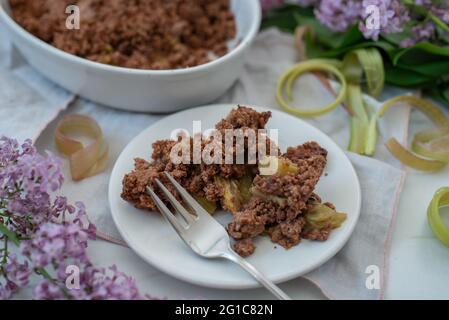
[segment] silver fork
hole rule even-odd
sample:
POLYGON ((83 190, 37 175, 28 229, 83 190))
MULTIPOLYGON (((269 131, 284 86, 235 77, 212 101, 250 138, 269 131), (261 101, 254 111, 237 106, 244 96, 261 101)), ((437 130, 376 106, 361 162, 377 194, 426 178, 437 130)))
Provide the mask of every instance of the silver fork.
POLYGON ((166 176, 187 204, 191 207, 195 214, 194 216, 185 208, 181 204, 157 178, 156 183, 183 219, 183 222, 173 214, 151 188, 147 187, 147 191, 164 217, 172 226, 185 243, 197 254, 205 258, 213 259, 220 258, 227 259, 239 265, 250 274, 280 300, 292 300, 285 293, 264 275, 244 259, 234 252, 231 248, 229 235, 223 226, 218 223, 171 175, 165 172, 166 176))

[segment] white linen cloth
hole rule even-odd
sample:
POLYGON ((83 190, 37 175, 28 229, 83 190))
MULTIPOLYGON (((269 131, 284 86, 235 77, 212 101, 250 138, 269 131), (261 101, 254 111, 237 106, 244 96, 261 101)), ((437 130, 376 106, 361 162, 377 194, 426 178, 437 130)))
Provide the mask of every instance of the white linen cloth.
MULTIPOLYGON (((388 120, 380 123, 381 134, 375 159, 347 153, 359 176, 362 189, 362 207, 361 216, 354 233, 346 245, 335 257, 319 268, 305 276, 319 287, 327 297, 334 299, 378 299, 383 297, 387 276, 389 242, 405 174, 383 145, 383 137, 394 136, 405 142, 409 112, 407 108, 398 108, 389 114, 388 120), (379 287, 366 286, 368 276, 372 266, 379 271, 379 287)), ((0 135, 5 134, 22 140, 26 137, 37 138, 44 127, 48 126, 36 143, 40 150, 46 149, 57 153, 53 144, 54 118, 59 111, 66 108, 72 99, 72 95, 43 79, 12 52, 8 44, 2 44, 0 48, 0 101, 0 135)), ((128 142, 142 130, 164 116, 158 115, 139 114, 110 109, 78 98, 64 113, 80 113, 90 115, 99 122, 110 144, 110 164, 104 173, 78 183, 71 181, 67 160, 62 167, 67 178, 62 191, 71 201, 83 201, 87 206, 89 217, 105 237, 120 244, 120 237, 111 218, 108 206, 107 191, 109 176, 115 160, 128 142)), ((297 60, 292 37, 273 29, 260 33, 247 56, 247 62, 240 79, 229 92, 218 101, 278 108, 274 95, 277 79, 287 68, 292 66, 297 60)), ((342 107, 329 114, 309 121, 334 139, 342 148, 346 149, 349 137, 348 118, 342 107)), ((333 97, 313 76, 305 76, 297 83, 295 93, 299 106, 322 105, 333 97)), ((158 292, 149 292, 157 297, 158 292)), ((0 36, 4 35, 0 28, 0 36)))

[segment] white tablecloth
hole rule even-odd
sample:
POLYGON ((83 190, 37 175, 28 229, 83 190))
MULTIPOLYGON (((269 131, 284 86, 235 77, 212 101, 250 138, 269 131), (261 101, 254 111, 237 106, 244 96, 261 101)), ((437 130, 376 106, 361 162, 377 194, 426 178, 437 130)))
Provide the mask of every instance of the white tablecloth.
MULTIPOLYGON (((426 217, 427 206, 435 191, 442 186, 448 185, 449 167, 435 174, 425 174, 408 169, 407 177, 401 197, 390 251, 388 284, 386 288, 385 299, 449 299, 449 274, 448 270, 449 260, 449 249, 436 240, 428 225, 426 217)), ((143 261, 129 249, 119 246, 99 241, 89 243, 89 253, 95 263, 104 266, 117 264, 120 269, 136 278, 141 291, 151 293, 158 296, 183 299, 272 299, 271 295, 263 289, 232 291, 209 289, 191 285, 175 279, 160 272, 143 261)), ((312 284, 306 280, 299 278, 281 285, 281 288, 295 299, 325 299, 322 293, 312 284)), ((43 147, 52 141, 51 131, 46 131, 38 142, 38 147, 43 147)), ((22 292, 22 297, 29 297, 31 292, 22 292)))

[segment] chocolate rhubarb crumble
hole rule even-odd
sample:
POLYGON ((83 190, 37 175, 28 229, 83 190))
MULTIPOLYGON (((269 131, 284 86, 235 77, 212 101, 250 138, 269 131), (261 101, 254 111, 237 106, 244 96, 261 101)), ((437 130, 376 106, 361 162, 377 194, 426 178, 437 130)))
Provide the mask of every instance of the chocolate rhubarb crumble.
MULTIPOLYGON (((156 141, 153 145, 152 160, 135 159, 135 169, 124 177, 123 184, 122 198, 138 208, 153 211, 158 211, 151 198, 145 191, 147 186, 151 187, 169 204, 154 182, 157 177, 182 201, 163 173, 166 170, 212 214, 220 208, 230 212, 234 217, 227 227, 228 232, 235 241, 234 249, 242 256, 250 256, 255 250, 254 237, 269 235, 272 241, 288 249, 299 244, 302 239, 321 241, 327 240, 333 230, 339 227, 346 220, 346 214, 337 212, 331 203, 323 203, 321 199, 315 192, 315 187, 323 173, 327 162, 327 151, 315 142, 308 142, 298 146, 289 148, 282 155, 276 144, 269 139, 262 141, 258 138, 257 144, 264 143, 266 152, 262 154, 257 153, 255 164, 201 164, 185 163, 176 164, 171 161, 170 154, 177 142, 173 140, 156 141), (267 163, 274 164, 275 171, 267 172, 267 163)), ((215 130, 223 132, 228 129, 239 130, 257 130, 264 129, 271 116, 270 112, 259 113, 250 108, 239 106, 216 125, 215 130)), ((201 146, 202 150, 213 141, 214 137, 204 138, 201 146)), ((250 146, 247 140, 243 140, 243 149, 246 155, 250 146)), ((234 141, 231 152, 235 157, 237 153, 237 141, 234 141)))
POLYGON ((225 55, 228 51, 227 43, 236 37, 236 25, 234 16, 230 8, 230 0, 74 0, 10 0, 13 18, 23 27, 35 36, 57 48, 80 57, 105 64, 138 69, 172 69, 192 67, 209 62, 213 58, 225 55), (70 29, 65 25, 69 16, 65 10, 71 4, 79 7, 80 21, 79 29, 70 29))

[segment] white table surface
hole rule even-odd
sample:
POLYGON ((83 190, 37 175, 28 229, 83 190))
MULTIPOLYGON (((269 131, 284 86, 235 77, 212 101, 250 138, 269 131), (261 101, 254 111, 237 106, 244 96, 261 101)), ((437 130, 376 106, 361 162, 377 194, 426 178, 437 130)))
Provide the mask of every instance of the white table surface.
MULTIPOLYGON (((389 273, 386 292, 386 299, 449 299, 449 249, 436 240, 428 225, 426 214, 427 206, 435 191, 440 187, 449 185, 449 166, 442 171, 431 174, 409 170, 401 198, 396 223, 394 227, 389 262, 389 273)), ((160 272, 142 260, 129 249, 101 241, 91 241, 88 249, 90 257, 95 264, 105 266, 116 264, 119 269, 136 278, 141 292, 160 297, 165 297, 173 299, 272 299, 271 295, 262 289, 238 291, 232 291, 209 289, 191 285, 177 280, 160 272)), ((303 279, 297 279, 280 285, 283 289, 295 299, 321 299, 325 298, 314 285, 303 279)), ((43 146, 52 141, 50 132, 45 132, 36 145, 43 146)), ((449 210, 445 210, 444 217, 445 221, 449 223, 449 210)), ((21 292, 20 297, 29 297, 31 292, 21 292)))

